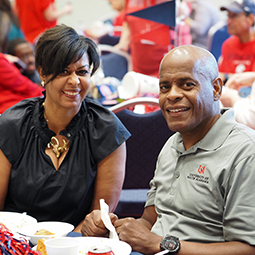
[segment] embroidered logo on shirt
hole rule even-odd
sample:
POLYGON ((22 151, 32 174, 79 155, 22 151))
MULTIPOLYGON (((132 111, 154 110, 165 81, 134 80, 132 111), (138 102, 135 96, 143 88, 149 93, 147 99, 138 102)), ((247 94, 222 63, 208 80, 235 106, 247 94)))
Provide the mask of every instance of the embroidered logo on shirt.
POLYGON ((200 174, 204 174, 205 172, 205 166, 200 165, 198 169, 198 173, 200 174))
POLYGON ((208 184, 209 182, 209 177, 205 176, 204 175, 206 170, 206 166, 204 165, 199 165, 196 171, 198 173, 191 173, 186 177, 190 180, 193 181, 200 182, 208 184))

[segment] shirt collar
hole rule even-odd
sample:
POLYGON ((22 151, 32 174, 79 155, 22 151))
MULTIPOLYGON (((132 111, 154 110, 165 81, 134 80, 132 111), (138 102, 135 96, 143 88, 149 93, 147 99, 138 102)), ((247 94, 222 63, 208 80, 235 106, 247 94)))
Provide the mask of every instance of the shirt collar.
POLYGON ((220 147, 226 139, 229 134, 237 122, 234 119, 234 113, 233 109, 228 109, 226 108, 221 110, 222 115, 208 132, 203 139, 198 142, 193 146, 186 151, 185 150, 182 137, 180 133, 176 133, 176 135, 173 142, 172 148, 173 148, 182 154, 186 153, 184 154, 193 153, 199 149, 204 150, 214 150, 220 147))
MULTIPOLYGON (((48 127, 47 123, 44 117, 44 108, 42 104, 43 103, 45 99, 44 98, 40 98, 35 106, 34 112, 33 115, 35 121, 35 125, 43 141, 43 145, 46 146, 50 140, 52 136, 56 136, 55 132, 51 131, 48 127)), ((61 131, 60 134, 66 136, 69 140, 72 139, 75 135, 80 129, 84 122, 87 111, 85 101, 83 101, 80 110, 74 117, 66 128, 66 129, 61 131)))

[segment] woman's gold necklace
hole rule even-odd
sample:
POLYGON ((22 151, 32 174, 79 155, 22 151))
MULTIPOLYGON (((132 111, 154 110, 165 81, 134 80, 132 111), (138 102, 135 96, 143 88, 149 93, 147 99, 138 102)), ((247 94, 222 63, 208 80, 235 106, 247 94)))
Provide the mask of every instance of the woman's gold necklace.
POLYGON ((69 143, 69 141, 66 142, 64 138, 63 141, 64 145, 62 146, 63 147, 59 146, 59 141, 54 135, 51 139, 51 140, 47 145, 48 148, 51 148, 52 146, 52 149, 58 159, 61 156, 64 151, 67 151, 68 147, 67 147, 69 143))
MULTIPOLYGON (((68 147, 69 141, 66 142, 64 138, 63 141, 64 145, 62 146, 63 147, 59 146, 59 141, 54 135, 51 139, 51 141, 47 144, 47 148, 52 148, 52 149, 58 159, 61 156, 64 151, 67 151, 68 147)), ((45 111, 44 109, 44 117, 47 123, 49 122, 49 121, 46 116, 45 111)), ((43 105, 44 107, 44 102, 43 105)))

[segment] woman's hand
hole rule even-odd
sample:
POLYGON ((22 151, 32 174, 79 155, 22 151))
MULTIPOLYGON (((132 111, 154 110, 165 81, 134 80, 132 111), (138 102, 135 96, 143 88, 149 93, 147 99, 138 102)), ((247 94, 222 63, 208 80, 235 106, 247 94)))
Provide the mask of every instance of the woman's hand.
MULTIPOLYGON (((95 210, 88 214, 83 222, 81 232, 83 237, 84 236, 90 236, 103 237, 107 236, 108 237, 109 232, 106 228, 102 220, 101 219, 101 211, 99 210, 95 210)), ((111 213, 109 215, 112 223, 113 225, 118 218, 115 214, 111 213)))

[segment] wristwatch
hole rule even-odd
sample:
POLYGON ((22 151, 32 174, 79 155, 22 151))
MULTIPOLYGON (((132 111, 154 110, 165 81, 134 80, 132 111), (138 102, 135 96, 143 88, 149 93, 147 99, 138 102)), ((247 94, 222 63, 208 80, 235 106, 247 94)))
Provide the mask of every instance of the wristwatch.
POLYGON ((180 249, 180 243, 179 238, 167 234, 162 240, 160 244, 160 247, 161 251, 165 250, 169 250, 169 253, 166 253, 170 255, 171 254, 177 254, 180 249))

